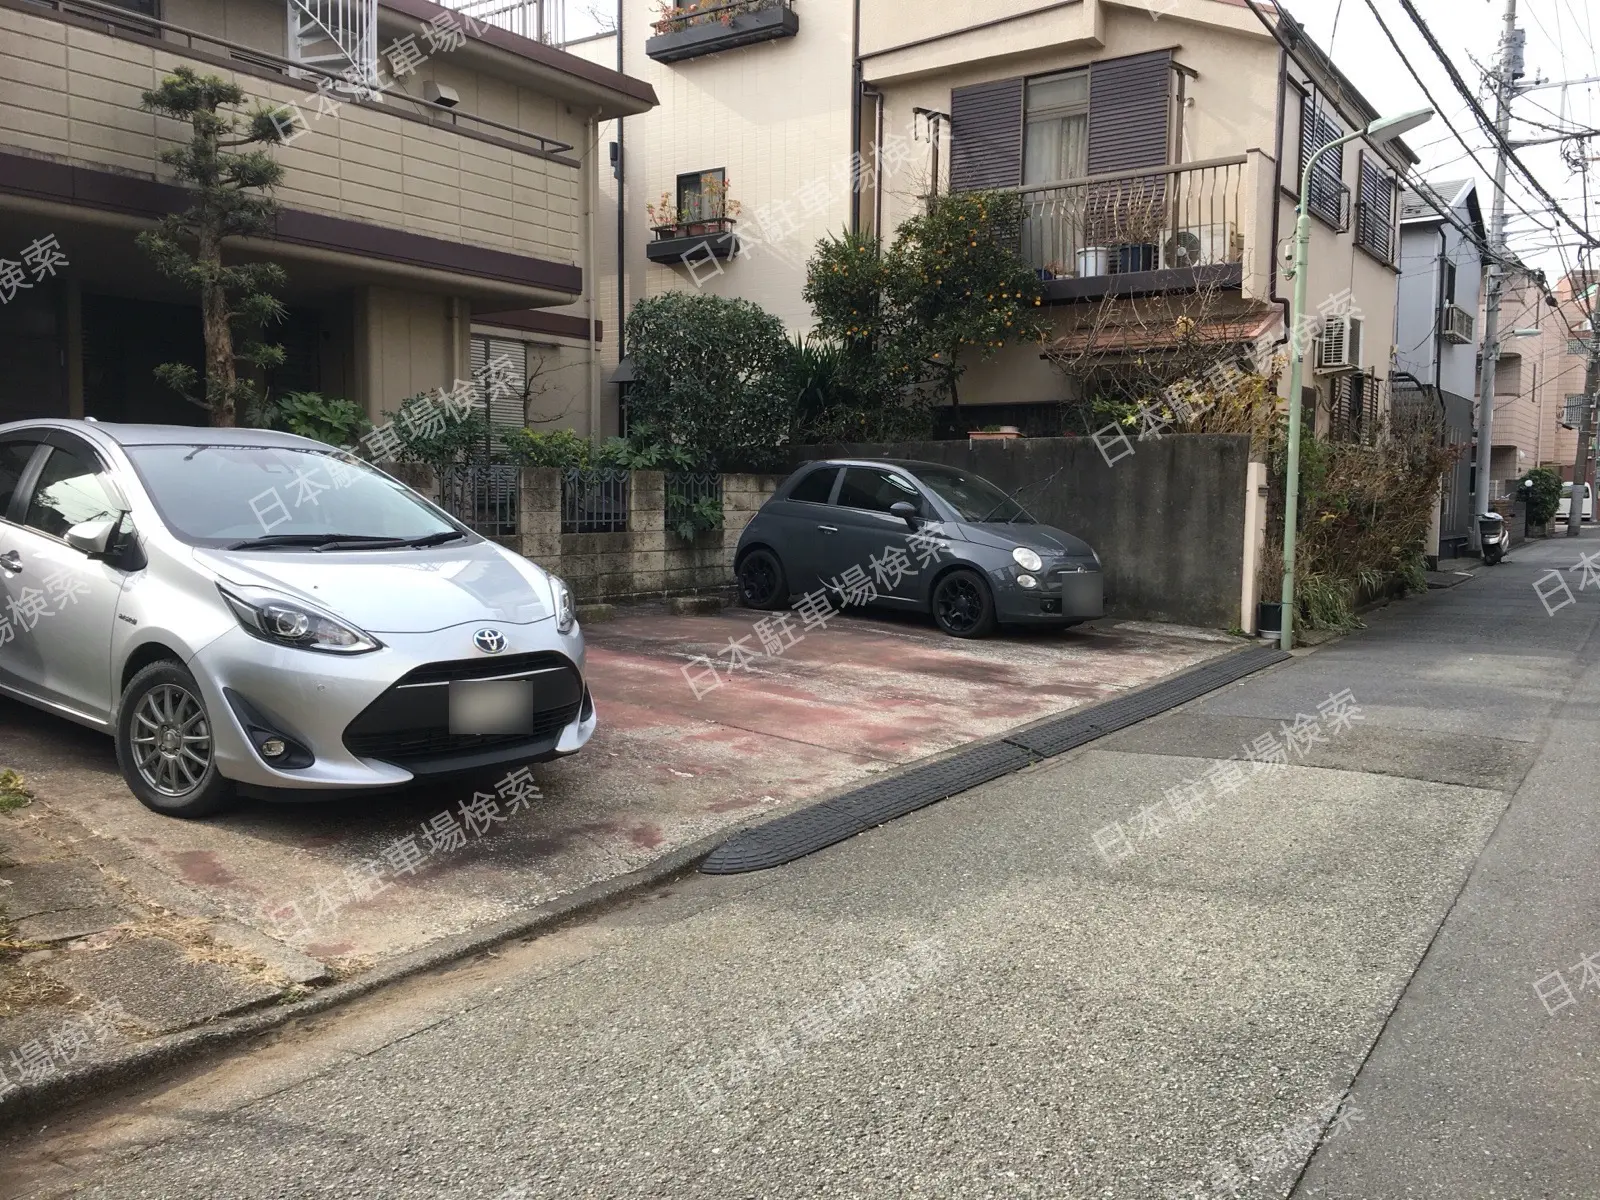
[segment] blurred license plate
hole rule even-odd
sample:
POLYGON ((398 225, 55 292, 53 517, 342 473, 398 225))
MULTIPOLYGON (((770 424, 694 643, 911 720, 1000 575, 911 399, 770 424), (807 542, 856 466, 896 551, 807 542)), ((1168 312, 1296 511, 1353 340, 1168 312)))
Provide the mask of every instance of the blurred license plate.
POLYGON ((505 681, 452 681, 449 686, 449 732, 457 735, 531 733, 533 720, 532 683, 526 679, 505 681))

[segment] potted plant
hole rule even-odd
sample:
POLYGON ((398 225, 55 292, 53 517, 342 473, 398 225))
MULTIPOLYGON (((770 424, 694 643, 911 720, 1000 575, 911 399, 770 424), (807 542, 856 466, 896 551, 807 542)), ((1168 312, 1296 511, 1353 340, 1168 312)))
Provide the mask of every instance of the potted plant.
POLYGON ((969 440, 1008 440, 1022 437, 1017 426, 987 425, 978 430, 969 430, 969 440))
POLYGON ((1164 191, 1142 186, 1136 192, 1118 196, 1110 213, 1109 241, 1111 245, 1111 269, 1118 273, 1155 270, 1159 267, 1160 241, 1167 222, 1164 191))
POLYGON ((651 228, 660 236, 676 236, 682 229, 684 214, 679 211, 670 192, 663 191, 658 201, 646 205, 647 215, 651 228))

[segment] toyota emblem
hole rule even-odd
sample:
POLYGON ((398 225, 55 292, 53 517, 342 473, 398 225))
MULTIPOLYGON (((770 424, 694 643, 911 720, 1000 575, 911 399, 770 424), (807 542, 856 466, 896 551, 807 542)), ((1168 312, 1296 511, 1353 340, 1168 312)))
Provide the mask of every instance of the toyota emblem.
POLYGON ((478 649, 487 654, 498 654, 506 647, 507 641, 505 636, 501 631, 491 628, 481 628, 473 634, 473 642, 478 649))

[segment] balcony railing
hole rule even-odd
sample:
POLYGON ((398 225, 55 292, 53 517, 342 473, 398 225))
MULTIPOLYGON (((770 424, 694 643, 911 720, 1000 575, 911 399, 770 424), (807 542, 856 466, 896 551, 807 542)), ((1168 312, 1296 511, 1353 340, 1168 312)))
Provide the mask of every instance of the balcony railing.
POLYGON ((799 26, 792 0, 687 0, 662 6, 660 18, 653 25, 655 35, 646 41, 646 54, 658 62, 675 62, 752 44, 796 36, 799 26))
POLYGON ((205 58, 227 62, 253 74, 309 81, 313 93, 305 103, 309 105, 314 97, 317 79, 326 79, 341 96, 342 103, 382 108, 384 100, 393 102, 392 112, 402 103, 410 107, 405 118, 455 128, 459 133, 502 141, 544 155, 562 155, 574 149, 572 144, 470 113, 441 109, 394 89, 380 90, 359 87, 351 94, 352 82, 339 72, 313 62, 295 60, 99 0, 28 0, 21 5, 12 0, 4 6, 30 11, 34 7, 89 23, 99 32, 115 37, 159 38, 205 58))
POLYGON ((1243 156, 1154 169, 1120 172, 1017 189, 1023 202, 1022 254, 1043 280, 1087 279, 1146 272, 1233 266, 1244 262, 1248 159, 1243 156))

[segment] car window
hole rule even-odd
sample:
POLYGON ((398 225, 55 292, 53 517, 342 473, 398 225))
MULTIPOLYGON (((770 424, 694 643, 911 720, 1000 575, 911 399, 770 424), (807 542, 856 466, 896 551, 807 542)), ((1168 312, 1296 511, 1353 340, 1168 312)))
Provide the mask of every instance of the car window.
POLYGON ((888 513, 894 503, 902 501, 913 503, 921 512, 923 506, 922 498, 916 487, 903 477, 888 471, 869 468, 847 468, 837 503, 845 507, 888 513))
POLYGON ((0 519, 6 516, 23 474, 28 466, 37 447, 37 443, 25 442, 9 442, 0 445, 0 519))
POLYGON ((446 516, 392 478, 336 451, 280 446, 161 444, 124 446, 126 452, 168 529, 187 543, 220 548, 251 539, 297 537, 417 539, 456 531, 446 516))
POLYGON ((815 470, 800 480, 788 496, 790 500, 814 503, 827 503, 838 471, 834 466, 815 470))
POLYGON ((57 447, 50 451, 33 492, 24 520, 25 525, 56 537, 63 537, 73 525, 99 518, 116 516, 121 510, 121 505, 106 484, 97 467, 76 454, 57 447))

